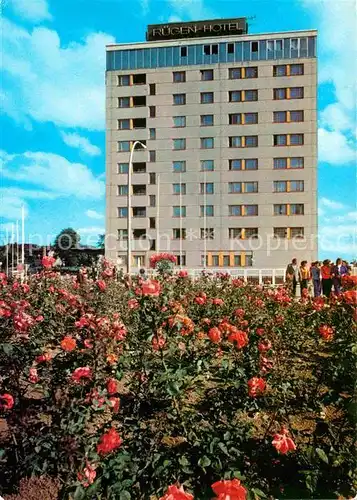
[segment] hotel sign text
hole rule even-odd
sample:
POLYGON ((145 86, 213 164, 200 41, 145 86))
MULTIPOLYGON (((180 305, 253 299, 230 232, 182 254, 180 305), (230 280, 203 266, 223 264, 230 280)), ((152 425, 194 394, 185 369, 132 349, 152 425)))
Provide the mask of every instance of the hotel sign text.
POLYGON ((246 18, 234 19, 209 21, 205 21, 194 23, 172 23, 164 25, 149 25, 146 37, 148 41, 167 40, 171 39, 190 38, 216 36, 242 35, 247 33, 247 23, 246 18))

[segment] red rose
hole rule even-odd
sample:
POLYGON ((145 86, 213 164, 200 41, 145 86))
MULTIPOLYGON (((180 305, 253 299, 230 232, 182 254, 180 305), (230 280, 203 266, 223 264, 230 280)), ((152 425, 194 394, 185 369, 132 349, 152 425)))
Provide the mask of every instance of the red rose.
POLYGON ((264 352, 268 351, 272 348, 272 344, 268 341, 264 342, 260 342, 258 345, 258 349, 260 352, 264 352))
POLYGON ((194 299, 196 303, 196 304, 200 305, 204 305, 206 301, 207 300, 203 297, 199 296, 198 297, 194 297, 196 298, 194 299))
POLYGON ((105 290, 107 285, 106 285, 105 281, 101 280, 98 280, 96 283, 97 287, 102 291, 104 291, 105 290))
POLYGON ((248 382, 248 393, 250 397, 256 397, 264 393, 264 392, 266 388, 266 383, 264 379, 257 377, 252 377, 248 382))
POLYGON ((135 299, 129 299, 128 302, 128 307, 130 310, 137 309, 139 306, 139 302, 135 299))
POLYGON ((117 432, 114 428, 111 428, 110 430, 105 433, 101 436, 99 444, 97 446, 97 453, 100 454, 106 454, 111 452, 120 447, 122 443, 122 440, 117 432))
POLYGON ((247 494, 247 490, 243 487, 238 479, 231 480, 224 480, 218 481, 211 485, 212 489, 216 495, 215 500, 246 500, 247 494))
POLYGON ((75 369, 71 376, 72 380, 76 383, 80 383, 82 379, 90 379, 92 376, 92 372, 90 368, 88 367, 80 367, 76 369, 75 369))
POLYGON ((213 300, 212 298, 212 304, 220 306, 224 304, 224 303, 223 299, 218 298, 214 298, 213 300))
POLYGON ((12 395, 6 393, 0 395, 0 410, 11 410, 14 405, 14 399, 12 395))
POLYGON ((109 403, 112 408, 114 413, 117 413, 119 411, 120 405, 120 398, 116 397, 110 397, 109 399, 109 403))
POLYGON ((49 268, 53 267, 54 264, 56 260, 54 257, 46 256, 44 256, 41 261, 43 267, 45 268, 49 268))
POLYGON ((158 336, 160 337, 153 337, 152 342, 152 347, 154 351, 157 351, 164 348, 166 341, 164 337, 158 336))
POLYGON ((248 344, 248 336, 246 332, 239 330, 235 330, 231 329, 233 330, 228 337, 228 339, 231 343, 235 344, 238 349, 240 349, 248 344))
POLYGON ((240 317, 238 318, 243 318, 245 314, 245 313, 244 309, 239 308, 234 311, 235 316, 240 317))
POLYGON ((41 355, 40 355, 35 358, 35 362, 39 364, 40 363, 51 361, 52 357, 50 353, 45 353, 41 355))
POLYGON ((39 381, 39 377, 36 368, 30 368, 29 371, 29 381, 34 384, 38 382, 39 381))
POLYGON ((22 284, 22 288, 24 293, 28 293, 30 290, 30 288, 28 284, 22 284))
POLYGON ((68 352, 69 352, 73 351, 76 347, 76 340, 74 339, 70 336, 65 336, 61 342, 61 345, 62 349, 68 352))
POLYGON ((333 328, 327 325, 323 325, 319 327, 319 332, 323 339, 327 341, 329 341, 333 339, 334 332, 333 328))
POLYGON ((160 498, 160 500, 192 500, 194 499, 193 495, 189 494, 184 491, 183 487, 178 488, 176 485, 171 485, 166 492, 163 497, 160 498))
POLYGON ((219 343, 221 340, 221 331, 216 327, 214 327, 209 330, 208 335, 210 339, 213 343, 219 343))
POLYGON ((118 387, 117 380, 113 378, 110 378, 107 382, 107 390, 108 394, 112 395, 118 392, 118 387))
POLYGON ((148 295, 155 296, 160 296, 161 286, 159 282, 155 280, 148 280, 143 283, 141 287, 142 294, 145 296, 150 296, 148 295))
POLYGON ((273 438, 272 445, 277 449, 278 453, 285 454, 289 452, 289 451, 293 451, 296 450, 296 446, 292 439, 288 436, 289 432, 288 431, 285 427, 283 427, 280 433, 275 434, 273 438))
POLYGON ((178 277, 183 278, 187 277, 188 276, 188 272, 185 270, 181 270, 180 272, 179 270, 178 277))
POLYGON ((256 333, 258 336, 262 336, 265 332, 266 331, 262 328, 258 328, 256 329, 256 333))
POLYGON ((78 473, 77 476, 79 481, 85 481, 82 483, 84 487, 88 487, 89 485, 93 483, 96 477, 95 465, 91 465, 87 460, 86 462, 86 466, 83 471, 83 475, 82 473, 78 473))

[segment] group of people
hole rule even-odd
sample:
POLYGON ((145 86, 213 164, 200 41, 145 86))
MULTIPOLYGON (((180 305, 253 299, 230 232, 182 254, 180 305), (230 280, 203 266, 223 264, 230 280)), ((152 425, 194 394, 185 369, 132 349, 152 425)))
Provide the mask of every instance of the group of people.
POLYGON ((317 261, 313 262, 309 268, 307 261, 302 261, 299 267, 295 257, 290 264, 288 264, 286 271, 286 281, 292 288, 292 292, 295 297, 298 283, 300 283, 301 291, 302 295, 304 290, 308 290, 310 282, 312 282, 314 295, 316 298, 322 294, 328 298, 331 294, 333 286, 334 292, 337 296, 341 293, 342 277, 348 275, 350 271, 350 267, 347 262, 339 258, 337 259, 335 264, 328 259, 324 260, 322 263, 317 261))

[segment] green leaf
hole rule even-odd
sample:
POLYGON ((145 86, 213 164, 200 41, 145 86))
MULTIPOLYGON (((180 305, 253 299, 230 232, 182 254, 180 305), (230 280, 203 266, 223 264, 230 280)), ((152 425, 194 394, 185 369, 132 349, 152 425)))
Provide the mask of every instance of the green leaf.
POLYGON ((328 464, 329 462, 329 460, 326 454, 322 449, 318 448, 315 449, 316 453, 320 459, 324 462, 328 464))
POLYGON ((188 466, 190 464, 186 457, 184 456, 183 456, 179 458, 179 462, 181 466, 188 466))
POLYGON ((5 449, 0 449, 0 460, 5 454, 5 449))
POLYGON ((131 500, 131 496, 129 492, 128 491, 124 491, 120 493, 120 500, 131 500))
POLYGON ((258 498, 267 498, 266 494, 262 491, 261 490, 256 488, 252 488, 251 492, 252 491, 258 498))
POLYGON ((233 477, 238 479, 242 480, 242 481, 246 479, 246 477, 239 472, 241 471, 234 471, 233 473, 233 477))
POLYGON ((177 383, 178 382, 170 382, 167 387, 167 392, 168 392, 170 396, 175 396, 179 394, 180 393, 180 389, 177 383))
POLYGON ((13 351, 13 347, 12 345, 8 343, 4 343, 3 345, 2 343, 2 348, 5 354, 10 355, 11 355, 13 351))
POLYGON ((82 500, 84 498, 85 494, 85 492, 81 485, 78 485, 74 493, 73 499, 76 500, 82 500))
POLYGON ((224 443, 220 442, 219 441, 218 446, 228 457, 230 456, 228 451, 227 448, 224 443))
POLYGON ((203 468, 210 466, 211 462, 211 461, 207 456, 203 456, 198 462, 199 465, 203 468))

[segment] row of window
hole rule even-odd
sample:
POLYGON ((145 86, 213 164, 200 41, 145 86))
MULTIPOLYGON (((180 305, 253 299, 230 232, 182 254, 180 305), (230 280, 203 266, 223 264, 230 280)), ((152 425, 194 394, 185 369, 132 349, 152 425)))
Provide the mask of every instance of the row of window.
MULTIPOLYGON (((228 194, 243 194, 258 193, 258 181, 249 181, 245 182, 228 182, 228 194)), ((304 181, 297 181, 294 180, 290 181, 273 181, 273 193, 290 192, 304 192, 304 181)), ((200 187, 199 194, 215 194, 214 184, 213 182, 201 182, 200 187)), ((172 183, 172 194, 177 195, 186 195, 186 183, 172 183)), ((138 196, 139 195, 146 195, 146 184, 134 184, 132 187, 132 195, 138 196)), ((117 190, 118 196, 128 196, 128 188, 127 184, 118 185, 117 190)), ((150 195, 150 198, 155 198, 154 195, 150 195)), ((155 206, 154 204, 150 204, 150 206, 155 206)))
MULTIPOLYGON (((299 146, 304 144, 304 134, 298 133, 300 134, 277 134, 273 135, 273 146, 299 146)), ((250 135, 248 136, 232 136, 228 138, 228 144, 229 148, 245 148, 258 147, 258 135, 250 135)), ((200 139, 200 149, 214 149, 214 137, 204 137, 200 139)), ((172 140, 172 150, 185 150, 187 138, 176 138, 172 140)), ((130 152, 133 141, 118 141, 118 152, 130 152)), ((142 144, 146 145, 146 141, 142 140, 142 144)), ((150 156, 155 156, 156 159, 156 154, 150 156)), ((155 161, 154 159, 149 161, 155 161)))
MULTIPOLYGON (((253 267, 253 256, 252 252, 246 251, 238 254, 233 253, 225 254, 222 252, 215 254, 209 252, 205 255, 201 255, 201 265, 209 267, 253 267)), ((138 268, 145 267, 145 255, 141 254, 132 254, 132 266, 138 268)), ((186 266, 186 256, 184 252, 180 254, 176 254, 177 262, 177 266, 186 266)), ((121 266, 126 267, 127 263, 127 255, 120 252, 118 252, 118 260, 121 266)), ((156 241, 152 240, 150 250, 156 251, 156 241)))
MULTIPOLYGON (((273 204, 273 214, 276 216, 304 215, 304 204, 299 204, 294 203, 290 204, 273 204)), ((185 218, 187 211, 187 206, 172 206, 172 217, 176 217, 185 218)))
MULTIPOLYGON (((273 168, 278 170, 287 169, 300 169, 304 168, 304 157, 282 157, 273 159, 273 168)), ((246 159, 231 159, 227 160, 229 170, 233 171, 252 170, 258 170, 258 158, 248 158, 246 159)), ((172 162, 172 171, 175 173, 186 173, 186 161, 179 160, 172 162)), ((202 171, 207 172, 216 170, 214 160, 207 160, 201 160, 200 165, 202 171)), ((133 173, 146 173, 146 162, 133 162, 133 173)), ((118 174, 127 174, 129 165, 128 163, 118 163, 118 174)), ((155 173, 152 174, 150 174, 151 178, 150 184, 155 184, 155 173)))
MULTIPOLYGON (((273 123, 304 122, 304 110, 293 110, 291 111, 277 111, 273 112, 273 123)), ((241 125, 258 124, 258 112, 248 112, 246 113, 232 113, 228 115, 228 125, 241 125)), ((136 118, 132 119, 118 119, 118 130, 146 129, 146 118, 136 118)), ((214 114, 208 114, 206 115, 200 115, 200 126, 214 126, 214 114)), ((172 119, 174 128, 186 128, 186 116, 173 116, 172 119)), ((149 139, 156 140, 156 128, 149 128, 149 139)))
MULTIPOLYGON (((241 217, 248 216, 258 216, 258 205, 254 204, 247 204, 243 205, 228 205, 228 216, 237 216, 241 217)), ((291 204, 287 205, 274 205, 274 215, 303 215, 303 209, 301 204, 291 204), (283 212, 289 210, 289 214, 283 212), (281 208, 285 206, 287 208, 281 208)), ((200 205, 200 217, 214 217, 214 205, 200 205)), ((146 207, 132 207, 132 217, 146 217, 146 207)), ((118 218, 127 218, 128 214, 127 207, 118 207, 118 218)), ((180 218, 180 215, 176 216, 180 218)))
POLYGON ((151 46, 135 49, 108 50, 106 70, 133 70, 149 68, 184 66, 242 62, 247 61, 290 59, 303 58, 307 57, 312 58, 316 57, 316 36, 307 36, 291 38, 287 37, 274 40, 264 40, 244 41, 215 43, 210 45, 199 43, 187 45, 172 45, 169 41, 166 47, 151 46))
MULTIPOLYGON (((304 87, 284 87, 273 89, 273 100, 281 100, 304 99, 304 87)), ((243 102, 251 102, 258 101, 258 89, 248 89, 246 90, 238 90, 228 91, 228 102, 232 103, 243 102)), ((121 108, 142 107, 146 106, 146 96, 127 96, 118 98, 118 107, 121 108)), ((211 104, 215 102, 214 97, 214 92, 200 92, 200 104, 211 104)), ((173 100, 172 104, 175 106, 186 105, 186 93, 175 93, 173 96, 173 100)), ((149 113, 150 117, 156 117, 156 111, 155 106, 149 106, 149 113)))

